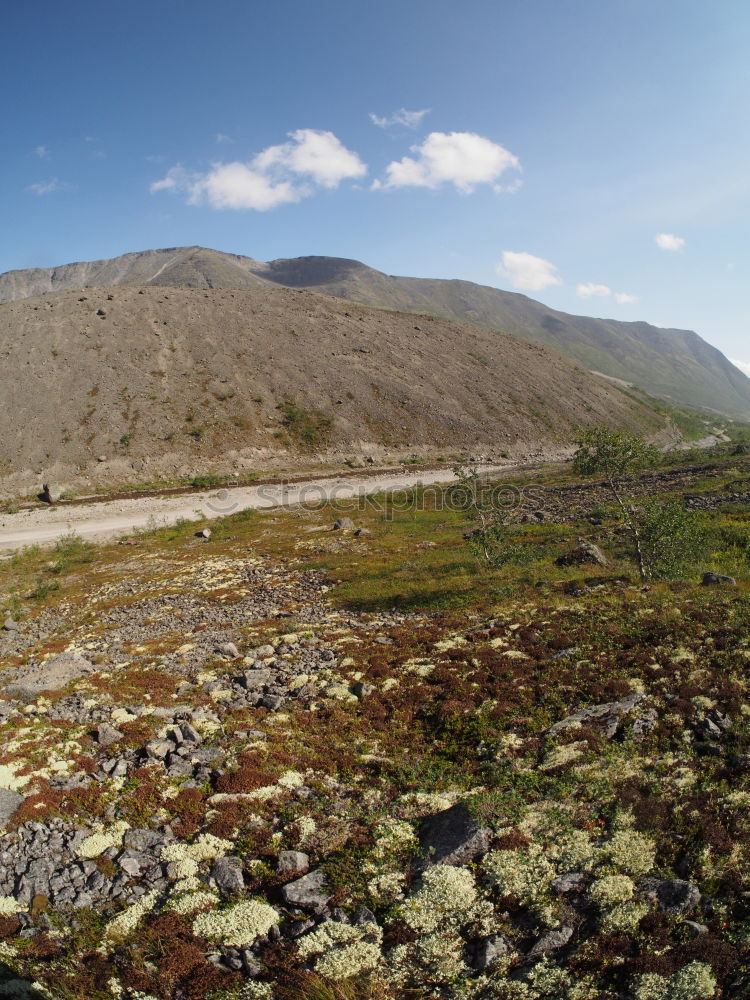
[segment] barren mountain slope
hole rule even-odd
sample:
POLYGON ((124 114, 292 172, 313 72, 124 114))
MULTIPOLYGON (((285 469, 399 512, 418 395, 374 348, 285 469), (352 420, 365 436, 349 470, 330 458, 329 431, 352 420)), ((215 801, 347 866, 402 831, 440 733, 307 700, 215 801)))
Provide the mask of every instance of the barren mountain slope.
POLYGON ((681 404, 698 406, 741 417, 750 417, 750 380, 717 350, 692 331, 658 328, 649 324, 576 316, 554 310, 526 296, 460 280, 421 279, 386 275, 357 261, 320 256, 277 260, 265 263, 246 257, 198 247, 184 247, 133 253, 109 260, 71 264, 55 268, 12 271, 0 276, 0 301, 13 301, 49 291, 111 285, 152 285, 200 288, 247 288, 272 283, 315 290, 381 308, 428 314, 481 325, 550 346, 590 369, 635 383, 649 392, 681 404))
POLYGON ((270 455, 285 449, 310 453, 384 446, 405 449, 411 446, 447 454, 461 446, 518 452, 539 444, 569 443, 575 425, 605 421, 657 432, 662 422, 646 402, 579 368, 544 347, 474 326, 372 309, 311 292, 268 286, 242 291, 118 287, 52 294, 0 306, 0 390, 5 416, 1 477, 25 473, 33 480, 51 469, 79 477, 95 468, 98 455, 132 464, 141 476, 202 470, 243 455, 270 455))
POLYGON ((377 307, 410 312, 423 312, 463 322, 476 323, 548 345, 590 369, 635 383, 650 393, 680 404, 702 407, 746 418, 750 417, 750 380, 717 349, 690 330, 659 328, 645 322, 631 322, 572 315, 552 309, 527 296, 461 280, 424 279, 386 275, 356 261, 322 257, 310 257, 275 261, 259 266, 256 273, 290 287, 306 287, 377 307))

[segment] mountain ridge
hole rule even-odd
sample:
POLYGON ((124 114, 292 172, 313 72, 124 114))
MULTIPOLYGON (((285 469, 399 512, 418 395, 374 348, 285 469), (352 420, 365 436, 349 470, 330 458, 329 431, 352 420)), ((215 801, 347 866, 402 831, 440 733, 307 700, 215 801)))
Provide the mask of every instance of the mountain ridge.
POLYGON ((741 418, 750 418, 750 379, 694 331, 655 327, 643 321, 627 321, 571 315, 548 307, 528 296, 458 279, 427 279, 388 275, 354 259, 311 256, 264 261, 196 246, 135 252, 100 261, 78 262, 53 268, 17 270, 0 275, 0 302, 14 301, 51 291, 113 285, 248 289, 271 285, 309 289, 377 308, 428 315, 480 326, 546 345, 594 371, 635 384, 654 395, 679 405, 693 406, 741 418))

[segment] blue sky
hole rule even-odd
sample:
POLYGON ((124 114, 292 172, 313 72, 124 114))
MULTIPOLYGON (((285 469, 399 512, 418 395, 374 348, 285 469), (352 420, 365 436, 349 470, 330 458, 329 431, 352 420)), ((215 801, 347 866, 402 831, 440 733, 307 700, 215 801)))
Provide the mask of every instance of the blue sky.
POLYGON ((460 278, 523 292, 565 311, 695 329, 732 358, 750 364, 748 310, 750 151, 750 4, 745 0, 445 0, 274 2, 170 0, 72 0, 67 4, 43 1, 4 10, 2 183, 0 187, 0 271, 106 257, 146 248, 198 244, 263 259, 318 254, 357 258, 387 273, 460 278))

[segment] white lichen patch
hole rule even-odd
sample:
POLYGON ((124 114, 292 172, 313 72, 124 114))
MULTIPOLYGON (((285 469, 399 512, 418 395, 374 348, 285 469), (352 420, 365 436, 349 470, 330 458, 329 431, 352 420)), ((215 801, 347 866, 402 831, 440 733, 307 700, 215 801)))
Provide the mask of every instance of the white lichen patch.
POLYGON ((123 821, 119 821, 109 828, 96 831, 87 837, 78 845, 77 854, 83 859, 92 859, 101 855, 110 848, 121 846, 125 832, 129 829, 129 825, 123 821))
POLYGON ((193 931, 196 935, 231 946, 250 947, 258 937, 267 934, 271 927, 279 923, 279 916, 274 908, 264 903, 251 900, 236 905, 226 910, 201 914, 193 921, 193 931))
POLYGON ((162 850, 161 859, 167 862, 179 862, 188 859, 198 862, 221 857, 233 850, 233 844, 229 841, 214 836, 210 834, 201 834, 191 845, 179 842, 166 845, 162 850))
POLYGON ((104 932, 104 938, 110 940, 123 939, 133 932, 145 915, 153 909, 159 897, 159 890, 153 890, 142 897, 135 903, 119 914, 106 925, 104 932))
POLYGON ((317 929, 303 938, 299 945, 300 958, 306 959, 318 955, 314 967, 317 973, 327 978, 337 981, 345 980, 362 972, 375 969, 382 961, 381 945, 383 932, 377 924, 367 923, 360 925, 349 925, 332 921, 326 921, 317 929))

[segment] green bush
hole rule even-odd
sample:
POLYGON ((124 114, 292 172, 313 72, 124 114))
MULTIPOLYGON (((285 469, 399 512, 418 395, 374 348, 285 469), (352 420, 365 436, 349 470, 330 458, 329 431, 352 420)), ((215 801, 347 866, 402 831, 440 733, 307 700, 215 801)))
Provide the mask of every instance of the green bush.
POLYGON ((706 554, 708 547, 708 537, 699 515, 685 509, 680 502, 652 500, 642 504, 638 519, 642 552, 652 578, 673 579, 689 574, 706 554))

